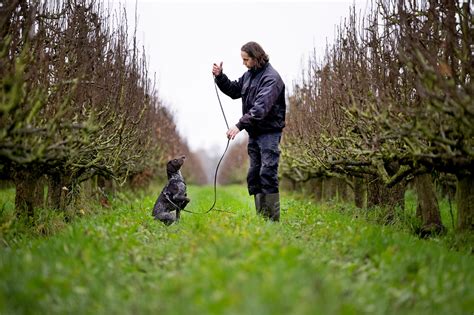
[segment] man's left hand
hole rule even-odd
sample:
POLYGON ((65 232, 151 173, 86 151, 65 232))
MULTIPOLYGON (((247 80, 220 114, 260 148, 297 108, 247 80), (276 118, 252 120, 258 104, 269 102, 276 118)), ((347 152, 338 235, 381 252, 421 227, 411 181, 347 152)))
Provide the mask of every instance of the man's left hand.
POLYGON ((226 134, 228 139, 229 139, 233 140, 235 137, 240 131, 235 125, 230 128, 229 129, 226 134))

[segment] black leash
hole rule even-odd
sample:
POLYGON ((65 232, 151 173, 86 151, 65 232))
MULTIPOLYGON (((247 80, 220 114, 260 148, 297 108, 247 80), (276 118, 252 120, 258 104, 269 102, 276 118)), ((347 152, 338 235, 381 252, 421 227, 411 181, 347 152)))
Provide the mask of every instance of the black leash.
MULTIPOLYGON (((210 209, 204 212, 194 212, 189 210, 181 209, 181 211, 184 211, 189 213, 198 214, 206 214, 213 210, 216 211, 234 214, 234 213, 229 211, 217 209, 214 209, 217 199, 217 176, 219 167, 228 149, 230 143, 230 139, 228 139, 226 147, 217 165, 214 178, 214 201, 210 209)), ((226 124, 227 129, 229 129, 229 126, 226 117, 218 91, 217 85, 213 79, 216 93, 219 104, 226 124)), ((179 207, 168 199, 178 210, 180 208, 179 207)))
MULTIPOLYGON (((228 131, 229 127, 223 108, 218 91, 217 84, 215 83, 215 79, 214 79, 213 80, 216 93, 219 103, 221 110, 222 113, 224 118, 227 129, 228 131)), ((230 140, 231 139, 228 139, 228 145, 230 140)), ((214 78, 214 75, 213 77, 214 78)), ((224 153, 225 155, 225 152, 224 153)))

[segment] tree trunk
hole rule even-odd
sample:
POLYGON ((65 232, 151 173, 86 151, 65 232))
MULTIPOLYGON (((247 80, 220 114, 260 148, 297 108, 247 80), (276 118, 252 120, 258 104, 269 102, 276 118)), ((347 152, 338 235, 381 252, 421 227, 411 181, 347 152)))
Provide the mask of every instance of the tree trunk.
POLYGON ((380 178, 376 177, 372 177, 368 179, 367 189, 367 207, 370 208, 377 206, 383 206, 386 210, 385 220, 388 224, 394 219, 395 213, 395 209, 398 205, 403 211, 404 207, 404 196, 406 189, 407 184, 405 180, 401 182, 392 187, 386 186, 380 178))
POLYGON ((367 207, 370 208, 378 205, 382 206, 387 205, 392 207, 399 206, 404 210, 404 195, 406 188, 406 182, 404 181, 401 182, 392 187, 388 187, 384 184, 380 178, 376 177, 372 177, 368 179, 367 188, 367 207))
POLYGON ((390 188, 385 186, 384 185, 384 190, 385 200, 383 203, 389 206, 393 209, 396 207, 400 207, 403 211, 405 208, 405 204, 404 206, 405 200, 404 198, 405 194, 407 185, 406 181, 403 181, 390 188))
POLYGON ((44 208, 45 204, 44 203, 45 200, 44 195, 44 176, 40 176, 36 181, 36 182, 33 195, 33 204, 34 208, 44 208))
POLYGON ((328 201, 333 200, 336 196, 337 188, 335 178, 330 177, 323 180, 323 199, 324 201, 328 201))
POLYGON ((61 209, 61 179, 59 175, 60 174, 50 174, 52 175, 48 175, 48 200, 49 208, 57 210, 61 209))
POLYGON ((322 200, 323 196, 323 182, 322 178, 317 178, 313 180, 314 182, 314 192, 315 200, 319 202, 322 200))
POLYGON ((383 184, 381 180, 377 177, 373 176, 370 176, 367 181, 367 208, 372 208, 376 206, 378 206, 382 204, 383 197, 383 184))
POLYGON ((33 217, 34 215, 35 201, 35 192, 37 189, 37 184, 38 176, 26 170, 19 170, 21 171, 16 171, 14 179, 16 191, 15 196, 15 204, 16 214, 18 217, 22 216, 33 217))
POLYGON ((417 212, 421 216, 422 224, 419 234, 423 237, 429 236, 433 234, 438 234, 442 233, 446 230, 442 223, 435 188, 430 174, 426 174, 415 177, 414 182, 415 187, 418 197, 418 203, 417 212))
POLYGON ((48 189, 48 199, 49 207, 52 209, 64 211, 70 202, 69 198, 71 187, 71 183, 69 178, 60 174, 49 174, 48 189))
POLYGON ((336 180, 337 190, 338 200, 344 202, 348 202, 349 200, 349 192, 348 185, 345 178, 337 178, 336 180))
POLYGON ((359 177, 355 177, 354 180, 354 199, 356 207, 360 208, 364 208, 365 192, 365 187, 364 178, 359 177))
POLYGON ((457 202, 458 214, 458 222, 457 226, 458 230, 463 231, 474 231, 474 176, 468 176, 462 177, 458 176, 457 194, 456 198, 457 202))

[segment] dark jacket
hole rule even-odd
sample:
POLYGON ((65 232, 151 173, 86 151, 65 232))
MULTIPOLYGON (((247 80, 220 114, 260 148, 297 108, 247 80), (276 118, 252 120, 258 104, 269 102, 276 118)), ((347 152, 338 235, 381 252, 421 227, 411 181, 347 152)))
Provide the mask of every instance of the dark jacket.
POLYGON ((222 73, 215 78, 215 82, 222 92, 234 99, 242 98, 242 116, 236 125, 239 130, 245 129, 251 137, 261 134, 281 131, 285 125, 286 102, 285 99, 285 86, 280 76, 268 62, 264 67, 256 70, 248 70, 242 77, 235 81, 230 81, 226 75, 222 73))

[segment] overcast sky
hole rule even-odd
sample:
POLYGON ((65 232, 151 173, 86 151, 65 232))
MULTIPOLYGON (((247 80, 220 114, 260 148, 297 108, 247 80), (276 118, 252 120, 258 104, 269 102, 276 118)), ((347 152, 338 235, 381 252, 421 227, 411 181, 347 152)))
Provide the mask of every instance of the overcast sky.
MULTIPOLYGON (((260 1, 243 0, 225 1, 204 1, 138 0, 137 5, 138 25, 137 38, 145 49, 151 75, 156 72, 158 83, 158 94, 173 113, 179 130, 192 150, 204 149, 221 153, 227 141, 225 136, 226 128, 215 92, 211 69, 214 62, 223 62, 224 73, 232 80, 237 80, 247 69, 241 64, 240 47, 249 40, 259 42, 270 57, 270 62, 280 74, 286 85, 287 89, 291 89, 293 82, 299 78, 313 49, 321 57, 327 42, 332 43, 336 27, 349 13, 349 7, 354 3, 359 12, 365 13, 367 0, 260 1)), ((229 124, 235 124, 241 116, 241 101, 231 99, 221 93, 221 98, 229 124)), ((133 21, 135 0, 122 0, 121 3, 126 5, 129 17, 129 21, 133 21)), ((240 133, 236 139, 243 137, 240 133)))

